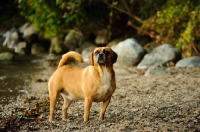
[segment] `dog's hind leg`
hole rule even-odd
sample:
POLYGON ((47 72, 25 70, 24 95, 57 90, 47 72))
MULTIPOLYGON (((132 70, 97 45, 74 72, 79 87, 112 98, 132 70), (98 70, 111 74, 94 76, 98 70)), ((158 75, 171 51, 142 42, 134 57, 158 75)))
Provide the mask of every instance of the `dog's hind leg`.
POLYGON ((67 111, 69 106, 71 105, 72 101, 73 100, 69 100, 64 94, 61 94, 64 100, 64 102, 62 108, 62 118, 63 120, 67 119, 67 111))
POLYGON ((103 102, 100 115, 99 119, 102 120, 104 119, 104 116, 108 105, 109 105, 111 98, 112 97, 109 98, 105 101, 103 102))
POLYGON ((58 91, 54 92, 56 91, 49 91, 50 103, 50 113, 49 120, 50 122, 54 120, 54 110, 56 105, 57 99, 59 92, 58 91))

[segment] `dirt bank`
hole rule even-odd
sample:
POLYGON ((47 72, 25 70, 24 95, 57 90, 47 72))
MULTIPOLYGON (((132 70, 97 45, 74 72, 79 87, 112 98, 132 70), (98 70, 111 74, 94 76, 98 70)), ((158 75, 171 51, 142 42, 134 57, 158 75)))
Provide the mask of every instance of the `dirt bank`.
POLYGON ((135 68, 123 69, 115 68, 117 84, 117 89, 114 94, 105 116, 105 120, 99 121, 98 119, 101 103, 93 103, 91 110, 90 121, 86 123, 83 123, 83 101, 75 101, 71 106, 69 110, 69 119, 62 121, 61 118, 61 112, 62 98, 59 98, 59 102, 57 104, 57 110, 55 116, 55 123, 48 123, 49 105, 47 86, 47 81, 54 69, 50 69, 40 75, 37 76, 32 85, 31 95, 25 96, 21 96, 12 104, 0 107, 0 119, 1 123, 0 130, 5 131, 73 131, 108 131, 112 132, 123 131, 143 131, 147 132, 156 131, 200 131, 200 80, 199 82, 200 74, 200 67, 185 69, 187 68, 178 69, 171 67, 172 74, 168 75, 152 76, 145 76, 137 72, 135 68))

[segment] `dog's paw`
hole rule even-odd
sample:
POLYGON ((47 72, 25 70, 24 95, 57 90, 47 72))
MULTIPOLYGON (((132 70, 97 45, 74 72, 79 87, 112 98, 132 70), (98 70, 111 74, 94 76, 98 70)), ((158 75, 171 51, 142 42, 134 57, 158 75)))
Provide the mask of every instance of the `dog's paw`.
POLYGON ((83 122, 86 124, 90 123, 90 121, 88 120, 83 122))
POLYGON ((104 120, 104 115, 100 115, 99 118, 99 120, 104 120))
POLYGON ((53 121, 47 121, 51 124, 55 124, 57 122, 53 121))

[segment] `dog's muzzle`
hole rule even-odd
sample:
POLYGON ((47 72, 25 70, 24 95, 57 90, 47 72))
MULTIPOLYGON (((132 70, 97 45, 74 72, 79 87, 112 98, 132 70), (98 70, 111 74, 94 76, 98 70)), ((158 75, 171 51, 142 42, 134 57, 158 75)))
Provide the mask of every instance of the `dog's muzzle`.
POLYGON ((106 54, 102 53, 99 53, 97 56, 97 63, 100 64, 106 64, 106 54))

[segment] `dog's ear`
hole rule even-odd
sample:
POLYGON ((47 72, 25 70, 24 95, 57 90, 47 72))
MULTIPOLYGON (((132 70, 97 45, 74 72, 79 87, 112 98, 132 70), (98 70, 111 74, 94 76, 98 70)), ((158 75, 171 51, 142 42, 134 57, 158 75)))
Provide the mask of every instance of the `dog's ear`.
POLYGON ((111 48, 112 52, 112 64, 114 64, 117 60, 118 56, 116 52, 114 52, 111 48))
POLYGON ((94 65, 93 56, 93 51, 89 56, 89 63, 90 65, 94 65))

